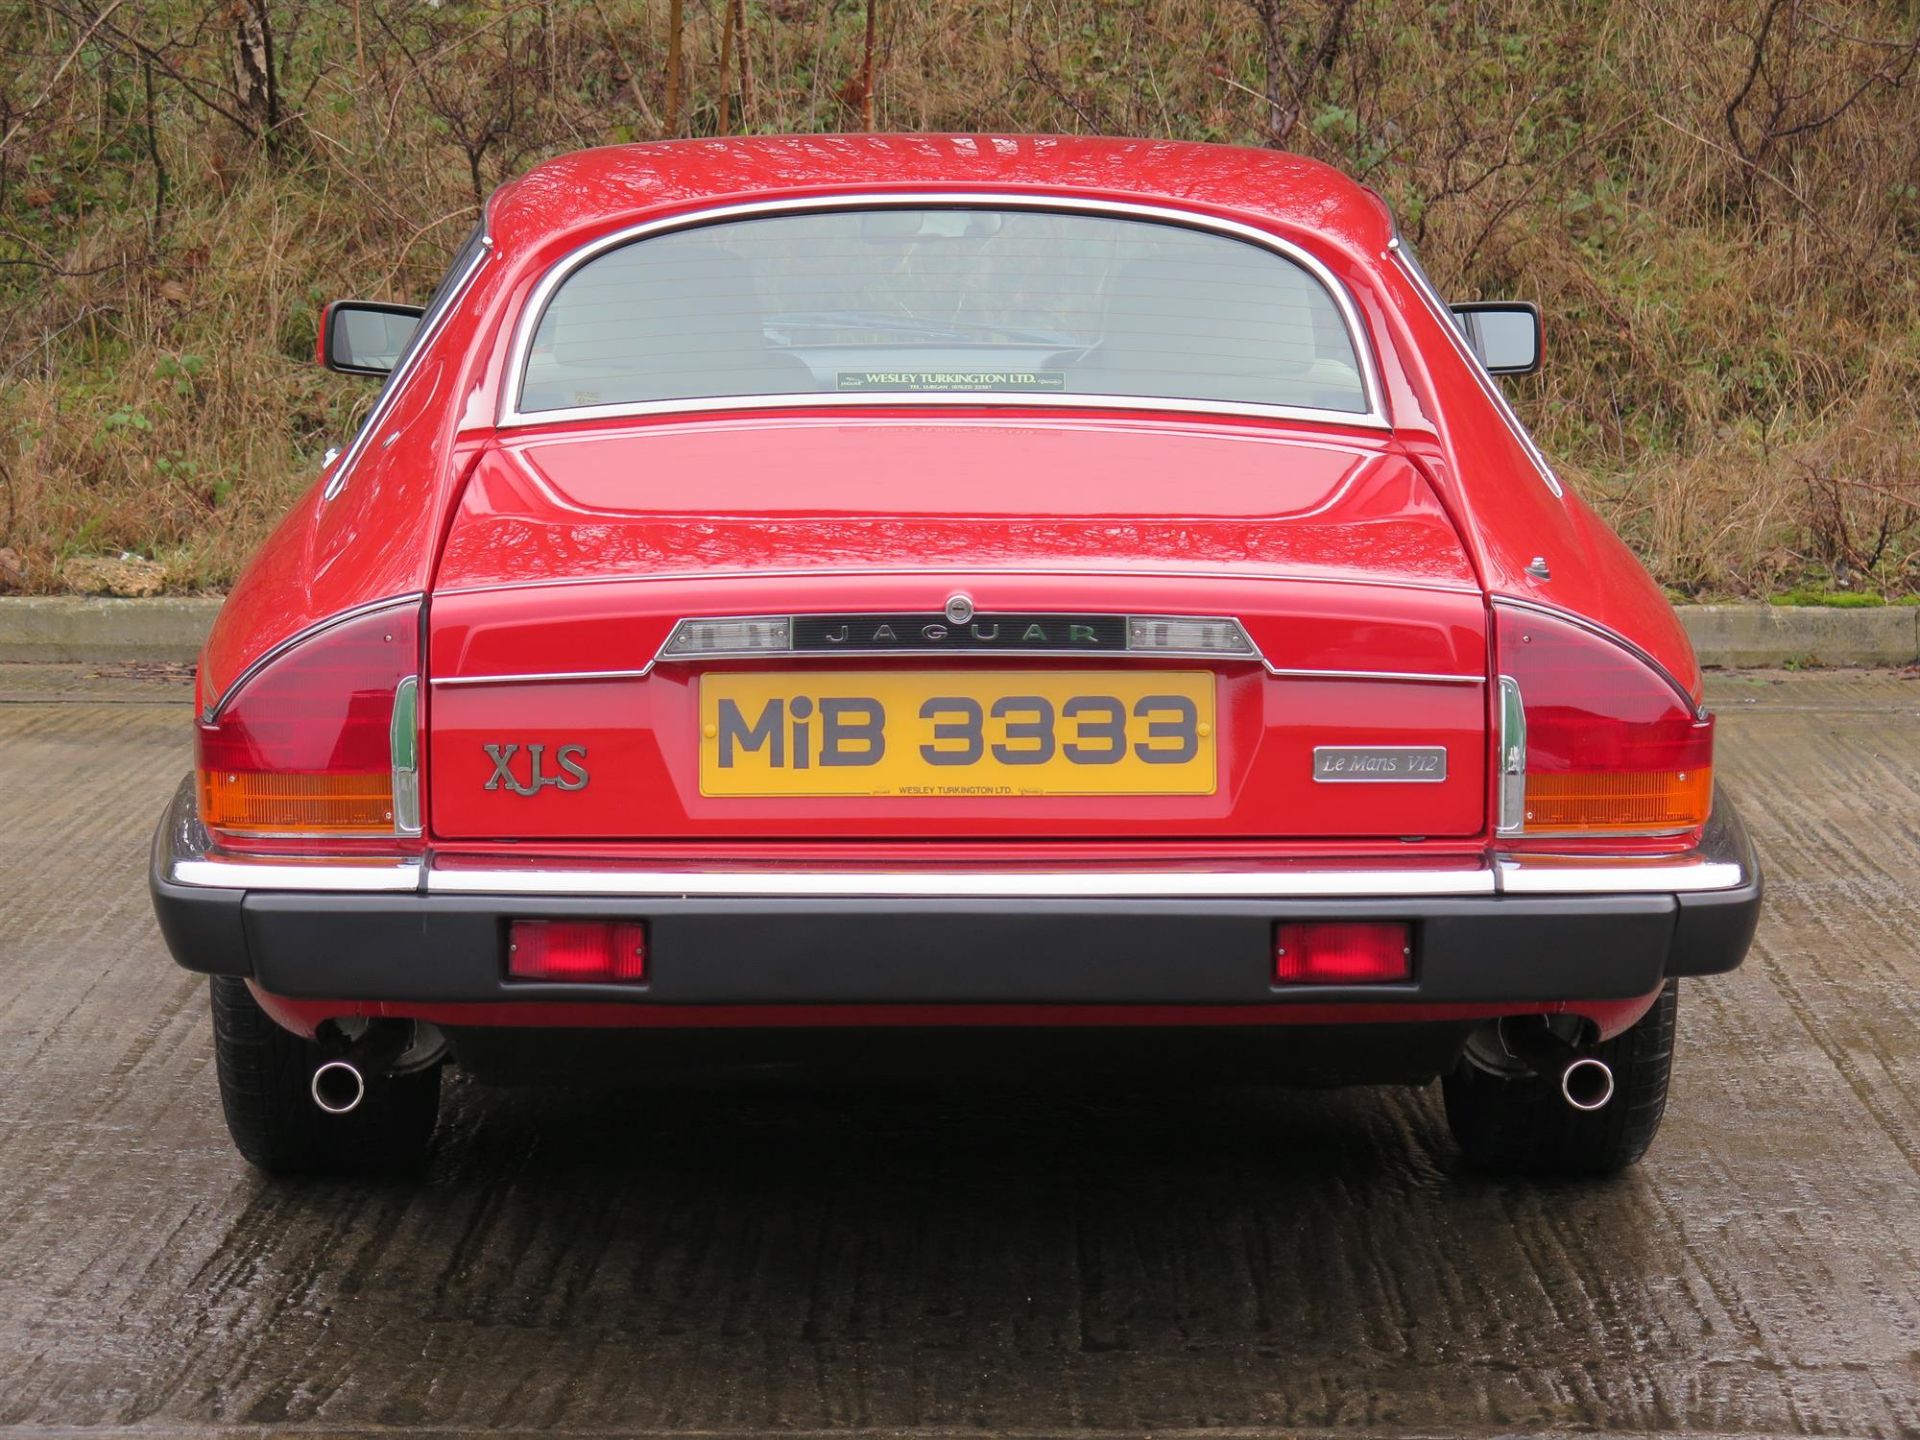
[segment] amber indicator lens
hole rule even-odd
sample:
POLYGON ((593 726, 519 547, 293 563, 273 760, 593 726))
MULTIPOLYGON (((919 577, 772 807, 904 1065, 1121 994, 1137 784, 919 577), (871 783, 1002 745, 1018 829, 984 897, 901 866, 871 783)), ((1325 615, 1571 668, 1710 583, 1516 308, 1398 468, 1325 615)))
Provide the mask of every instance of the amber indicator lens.
POLYGON ((647 977, 647 937, 644 922, 526 920, 513 922, 509 929, 507 968, 510 978, 571 983, 644 982, 647 977))
POLYGON ((393 812, 391 772, 314 774, 227 770, 199 772, 201 816, 212 829, 245 834, 322 835, 391 832, 393 812))
POLYGON ((1332 985, 1402 981, 1412 978, 1411 927, 1403 922, 1283 922, 1275 928, 1274 983, 1332 985))
POLYGON ((1697 762, 1687 770, 1613 773, 1549 773, 1529 776, 1526 790, 1527 830, 1541 832, 1631 833, 1687 830, 1702 825, 1711 807, 1712 765, 1697 762))

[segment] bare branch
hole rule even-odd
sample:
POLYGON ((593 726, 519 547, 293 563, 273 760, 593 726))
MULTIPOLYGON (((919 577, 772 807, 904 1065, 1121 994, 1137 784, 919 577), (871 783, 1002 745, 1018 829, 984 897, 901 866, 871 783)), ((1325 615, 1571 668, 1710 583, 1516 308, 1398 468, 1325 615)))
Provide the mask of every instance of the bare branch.
POLYGON ((0 151, 4 151, 30 117, 49 100, 67 71, 99 30, 104 27, 113 14, 124 4, 126 0, 113 1, 91 21, 84 32, 59 63, 40 96, 21 111, 15 121, 0 138, 0 151))

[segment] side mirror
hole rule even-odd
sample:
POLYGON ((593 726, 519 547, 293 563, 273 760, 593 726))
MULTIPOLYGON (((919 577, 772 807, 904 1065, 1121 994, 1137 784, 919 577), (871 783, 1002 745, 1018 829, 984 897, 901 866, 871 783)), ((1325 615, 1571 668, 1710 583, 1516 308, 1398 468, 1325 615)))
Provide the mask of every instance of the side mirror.
POLYGON ((1538 307, 1525 301, 1485 301, 1456 304, 1450 307, 1469 347, 1491 375, 1523 375, 1537 372, 1541 368, 1542 352, 1541 316, 1538 307))
POLYGON ((386 376, 392 371, 417 328, 423 312, 421 307, 377 302, 343 301, 330 303, 323 312, 315 359, 325 368, 344 374, 386 376))

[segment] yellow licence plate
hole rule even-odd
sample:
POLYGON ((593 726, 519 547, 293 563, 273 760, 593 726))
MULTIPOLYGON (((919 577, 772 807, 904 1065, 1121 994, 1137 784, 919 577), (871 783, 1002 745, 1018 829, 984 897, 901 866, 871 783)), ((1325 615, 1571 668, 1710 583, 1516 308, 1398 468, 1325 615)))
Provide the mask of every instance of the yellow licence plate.
POLYGON ((1073 671, 948 671, 930 672, 772 672, 707 674, 700 679, 700 789, 703 796, 786 796, 981 797, 1214 794, 1217 788, 1214 676, 1209 672, 1073 671))

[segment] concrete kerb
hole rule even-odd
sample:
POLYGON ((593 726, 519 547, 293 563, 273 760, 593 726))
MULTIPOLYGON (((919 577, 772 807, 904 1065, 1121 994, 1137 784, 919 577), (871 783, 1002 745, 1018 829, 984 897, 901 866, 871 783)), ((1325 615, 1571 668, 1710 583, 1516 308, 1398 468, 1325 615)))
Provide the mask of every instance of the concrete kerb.
POLYGON ((1834 666, 1909 666, 1920 662, 1920 606, 1891 606, 1853 609, 1730 604, 1676 606, 1702 665, 1729 668, 1776 668, 1806 664, 1834 666))
MULTIPOLYGON (((1902 606, 1850 609, 1733 604, 1679 606, 1678 611, 1703 665, 1732 668, 1774 668, 1799 665, 1904 666, 1920 663, 1920 607, 1902 606)), ((168 597, 134 600, 52 596, 0 598, 0 662, 192 662, 223 601, 216 597, 168 597)))
POLYGON ((166 597, 135 599, 52 596, 0 598, 0 662, 193 662, 224 600, 217 597, 166 597))

